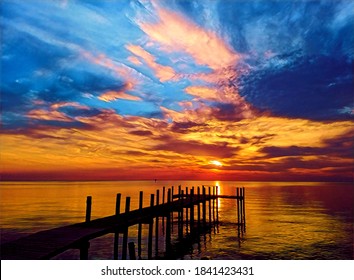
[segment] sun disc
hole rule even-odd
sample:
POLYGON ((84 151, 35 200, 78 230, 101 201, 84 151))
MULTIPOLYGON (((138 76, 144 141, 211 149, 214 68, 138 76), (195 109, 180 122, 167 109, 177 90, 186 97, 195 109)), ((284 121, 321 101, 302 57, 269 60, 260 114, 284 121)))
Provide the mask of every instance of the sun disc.
POLYGON ((212 164, 218 166, 222 166, 222 163, 216 160, 213 160, 209 162, 212 164))

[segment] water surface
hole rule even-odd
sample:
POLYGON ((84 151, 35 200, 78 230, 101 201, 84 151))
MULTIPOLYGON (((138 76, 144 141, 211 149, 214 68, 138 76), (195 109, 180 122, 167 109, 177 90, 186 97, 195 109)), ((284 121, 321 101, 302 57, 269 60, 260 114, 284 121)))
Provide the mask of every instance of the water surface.
MULTIPOLYGON (((124 210, 124 198, 131 195, 131 209, 138 209, 138 195, 140 190, 144 190, 144 204, 148 206, 150 194, 164 186, 168 187, 181 185, 185 187, 208 185, 218 185, 221 194, 235 194, 235 187, 246 187, 246 231, 239 233, 236 224, 236 203, 232 200, 219 200, 219 225, 200 237, 200 241, 188 245, 176 258, 183 259, 199 259, 205 257, 212 259, 353 259, 353 185, 348 183, 240 182, 156 181, 120 181, 116 182, 1 182, 0 191, 1 204, 0 213, 1 243, 7 242, 38 231, 84 221, 86 196, 93 196, 92 219, 114 214, 116 193, 122 193, 123 198, 121 209, 124 210)), ((113 235, 107 235, 91 241, 90 259, 113 259, 113 235)), ((74 249, 55 257, 59 259, 78 259, 78 252, 74 249)), ((146 258, 146 244, 147 226, 143 226, 143 251, 142 258, 146 258)), ((137 234, 137 226, 129 228, 130 240, 136 242, 137 234)), ((160 248, 164 247, 163 229, 161 228, 159 243, 160 248)), ((177 245, 177 228, 174 228, 172 240, 177 245)))

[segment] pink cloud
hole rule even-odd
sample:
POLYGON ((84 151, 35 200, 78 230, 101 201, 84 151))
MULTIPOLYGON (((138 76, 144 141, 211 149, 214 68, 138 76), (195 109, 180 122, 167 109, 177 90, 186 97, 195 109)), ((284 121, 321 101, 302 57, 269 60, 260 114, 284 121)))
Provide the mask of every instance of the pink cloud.
POLYGON ((123 64, 119 63, 116 62, 108 57, 104 54, 100 54, 96 56, 89 52, 85 51, 86 52, 82 52, 83 57, 87 59, 92 63, 96 64, 111 70, 117 74, 118 76, 126 81, 129 81, 133 86, 139 83, 138 79, 134 73, 134 69, 131 68, 123 64))
POLYGON ((141 29, 153 40, 157 42, 162 46, 164 50, 169 52, 174 51, 184 51, 193 57, 198 64, 210 66, 209 67, 214 70, 221 69, 235 64, 239 59, 241 57, 220 37, 214 32, 202 28, 190 20, 180 14, 164 9, 160 7, 155 8, 159 18, 159 23, 150 23, 140 22, 138 23, 141 29))
POLYGON ((145 50, 141 47, 136 45, 127 45, 126 48, 135 55, 143 59, 146 63, 154 72, 161 82, 167 81, 172 79, 175 78, 176 74, 173 68, 171 67, 162 65, 156 62, 156 58, 150 53, 145 50))
POLYGON ((126 59, 132 63, 136 65, 142 65, 142 62, 135 56, 130 56, 126 59))

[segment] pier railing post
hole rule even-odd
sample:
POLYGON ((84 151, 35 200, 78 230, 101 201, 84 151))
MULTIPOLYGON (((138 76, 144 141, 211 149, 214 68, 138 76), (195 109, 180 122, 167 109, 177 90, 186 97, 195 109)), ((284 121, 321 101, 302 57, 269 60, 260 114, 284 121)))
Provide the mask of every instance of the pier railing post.
POLYGON ((243 210, 243 222, 245 228, 246 221, 245 206, 245 189, 243 186, 242 191, 242 200, 243 204, 242 202, 243 210))
POLYGON ((208 208, 209 212, 208 210, 209 217, 209 225, 210 227, 212 222, 211 217, 211 202, 212 204, 211 199, 211 188, 209 185, 209 193, 208 197, 209 205, 208 203, 209 209, 208 208))
POLYGON ((202 202, 203 200, 202 204, 203 208, 203 227, 205 230, 206 224, 206 189, 204 185, 202 190, 203 190, 202 202))
POLYGON ((240 197, 239 188, 237 187, 236 191, 236 195, 237 199, 236 197, 237 209, 237 224, 240 225, 240 197))
POLYGON ((182 239, 183 237, 183 230, 184 224, 183 219, 184 219, 183 217, 184 213, 183 215, 184 210, 183 212, 184 195, 184 191, 182 190, 181 189, 180 196, 180 212, 179 229, 179 238, 182 239))
MULTIPOLYGON (((138 225, 138 258, 141 259, 141 247, 142 231, 142 225, 140 222, 138 225)), ((139 211, 141 211, 143 207, 143 191, 140 191, 139 194, 139 211)))
MULTIPOLYGON (((117 230, 114 234, 114 260, 118 260, 118 256, 119 238, 119 233, 117 230)), ((117 217, 120 213, 121 195, 119 192, 116 196, 116 205, 115 214, 117 217)))
POLYGON ((171 215, 170 211, 171 195, 171 190, 169 189, 168 188, 167 203, 168 206, 166 216, 167 216, 166 221, 166 253, 168 254, 170 253, 171 245, 171 215))
POLYGON ((216 220, 218 224, 219 220, 219 214, 218 216, 219 208, 219 202, 218 204, 219 197, 218 199, 219 192, 218 188, 220 187, 216 186, 216 220))
POLYGON ((198 229, 200 232, 200 227, 201 211, 200 207, 201 199, 200 192, 200 188, 198 185, 197 190, 197 221, 198 229))
POLYGON ((153 236, 152 238, 153 232, 153 222, 154 208, 153 210, 154 204, 154 194, 151 194, 150 199, 150 207, 152 211, 149 224, 148 242, 148 259, 152 259, 152 242, 153 236))
POLYGON ((88 260, 89 249, 90 245, 89 241, 85 241, 80 244, 80 260, 88 260))
POLYGON ((130 260, 136 260, 135 250, 135 246, 134 242, 130 242, 128 243, 129 251, 129 256, 130 260))
POLYGON ((213 222, 215 222, 215 199, 216 201, 215 196, 215 191, 216 187, 214 185, 213 188, 213 202, 212 200, 213 204, 213 208, 212 206, 213 210, 213 222))
POLYGON ((91 214, 92 202, 92 196, 87 196, 86 205, 86 214, 85 221, 86 223, 90 222, 91 218, 91 214))
MULTIPOLYGON (((188 224, 189 219, 188 214, 189 216, 188 209, 188 205, 186 208, 186 216, 185 220, 186 226, 186 233, 188 233, 188 226, 189 222, 188 224)), ((187 195, 189 194, 188 191, 188 187, 186 187, 186 197, 187 201, 190 201, 190 197, 187 195)))
MULTIPOLYGON (((163 215, 162 218, 162 233, 165 234, 165 215, 163 215)), ((165 187, 163 187, 162 196, 162 204, 165 204, 165 187)))
POLYGON ((116 206, 115 213, 117 217, 120 213, 121 197, 121 193, 118 193, 116 196, 116 206))
MULTIPOLYGON (((124 230, 123 236, 122 253, 122 259, 125 260, 127 259, 127 249, 128 231, 128 224, 126 224, 124 230)), ((125 212, 126 214, 129 213, 130 209, 130 197, 126 197, 125 212)))
MULTIPOLYGON (((170 212, 171 216, 170 214, 171 222, 171 231, 173 234, 174 228, 173 226, 174 222, 174 212, 172 208, 172 211, 170 212)), ((170 202, 172 203, 174 199, 173 197, 174 193, 174 186, 172 186, 170 190, 170 202)))
MULTIPOLYGON (((159 234, 158 229, 159 231, 159 215, 156 216, 155 231, 155 253, 157 257, 158 255, 158 240, 159 240, 158 238, 159 234)), ((159 195, 160 191, 158 189, 156 192, 156 206, 159 206, 159 195)))
POLYGON ((190 210, 190 230, 191 232, 194 231, 194 202, 195 204, 194 195, 194 187, 193 187, 190 192, 191 201, 190 210))

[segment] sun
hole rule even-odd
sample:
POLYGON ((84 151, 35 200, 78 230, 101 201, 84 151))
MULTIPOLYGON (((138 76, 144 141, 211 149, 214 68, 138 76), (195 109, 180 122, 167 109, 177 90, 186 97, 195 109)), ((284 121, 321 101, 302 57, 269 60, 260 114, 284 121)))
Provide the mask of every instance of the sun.
POLYGON ((224 165, 219 161, 215 160, 211 160, 213 161, 210 161, 210 163, 216 166, 219 166, 220 167, 224 165))

